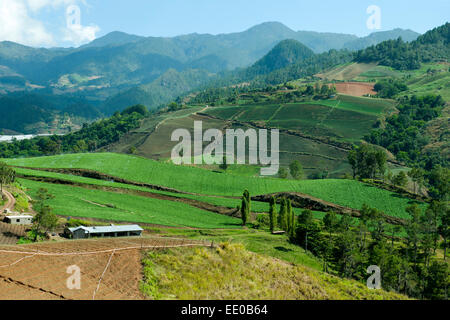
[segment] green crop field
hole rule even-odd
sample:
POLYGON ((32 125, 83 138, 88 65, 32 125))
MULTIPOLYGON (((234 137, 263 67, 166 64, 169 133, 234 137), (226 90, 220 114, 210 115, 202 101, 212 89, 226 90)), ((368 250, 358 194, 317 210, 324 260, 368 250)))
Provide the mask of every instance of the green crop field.
MULTIPOLYGON (((182 194, 163 191, 127 184, 78 176, 66 174, 20 168, 16 168, 15 171, 19 174, 25 176, 24 180, 31 176, 34 177, 44 177, 58 179, 70 182, 82 184, 86 185, 86 187, 93 186, 111 187, 113 188, 124 189, 124 192, 131 190, 148 192, 180 198, 191 199, 219 206, 222 206, 230 208, 234 208, 241 204, 241 200, 227 197, 200 195, 182 194)), ((252 212, 267 212, 269 208, 268 204, 263 202, 253 201, 252 204, 252 212)))
POLYGON ((334 100, 314 101, 303 103, 292 103, 281 105, 255 105, 235 107, 236 106, 215 108, 209 109, 207 113, 220 118, 238 120, 243 122, 250 121, 262 121, 266 122, 268 126, 283 129, 290 129, 297 130, 312 135, 328 136, 342 139, 350 141, 359 141, 364 135, 368 133, 378 118, 388 107, 392 107, 392 102, 380 99, 358 98, 343 96, 339 96, 339 100, 334 100))
POLYGON ((321 78, 331 80, 352 80, 356 78, 361 74, 370 70, 376 67, 376 63, 349 63, 340 65, 320 74, 316 75, 321 78))
MULTIPOLYGON (((97 186, 110 187, 124 189, 125 193, 127 189, 132 190, 148 192, 180 198, 191 199, 219 206, 231 208, 235 208, 241 204, 241 200, 236 198, 213 196, 201 195, 181 194, 158 190, 126 184, 119 183, 115 182, 82 177, 78 176, 30 169, 16 168, 16 172, 25 176, 25 179, 30 176, 35 177, 45 177, 59 179, 71 182, 84 184, 88 186, 90 185, 97 186)), ((252 201, 251 211, 257 213, 267 213, 269 209, 269 204, 264 202, 252 201)), ((315 217, 320 219, 326 214, 321 212, 314 212, 315 217)), ((301 213, 302 209, 298 208, 294 208, 294 213, 299 214, 301 213)))
POLYGON ((54 208, 56 214, 63 216, 69 216, 141 223, 145 223, 177 227, 222 228, 236 228, 240 226, 241 220, 213 213, 195 208, 186 204, 131 195, 115 193, 69 186, 52 184, 32 181, 24 179, 19 179, 20 183, 28 189, 31 196, 34 197, 39 188, 46 188, 55 198, 48 201, 49 205, 54 208))
POLYGON ((393 107, 393 101, 385 99, 380 99, 364 97, 359 97, 347 95, 339 94, 336 99, 324 100, 309 102, 312 104, 314 104, 331 107, 337 109, 371 115, 374 116, 378 116, 382 115, 385 111, 393 107))
POLYGON ((82 168, 95 170, 126 179, 154 184, 206 195, 233 196, 241 196, 244 189, 248 189, 252 195, 264 194, 276 192, 288 191, 301 192, 330 202, 358 209, 365 203, 390 215, 403 218, 408 217, 404 209, 412 202, 408 199, 400 197, 393 193, 383 190, 352 180, 307 180, 299 181, 270 178, 260 178, 218 173, 194 167, 175 165, 132 156, 108 153, 99 154, 72 154, 48 157, 6 160, 9 164, 21 166, 51 168, 82 168))
POLYGON ((368 81, 375 80, 373 81, 379 80, 382 78, 392 77, 396 78, 402 76, 402 73, 390 67, 384 66, 376 66, 358 75, 356 78, 357 79, 368 81))
POLYGON ((325 103, 329 102, 330 106, 324 106, 321 102, 304 104, 289 104, 283 107, 283 112, 279 112, 268 124, 272 127, 276 127, 288 129, 295 129, 308 134, 312 135, 333 137, 351 141, 358 141, 367 133, 368 133, 377 119, 375 116, 341 109, 332 107, 338 104, 337 101, 322 101, 325 103))

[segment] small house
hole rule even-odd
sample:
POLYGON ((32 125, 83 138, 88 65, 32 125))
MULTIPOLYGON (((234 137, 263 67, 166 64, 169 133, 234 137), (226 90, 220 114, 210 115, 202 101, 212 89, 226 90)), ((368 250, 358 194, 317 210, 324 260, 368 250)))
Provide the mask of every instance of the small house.
POLYGON ((118 226, 112 225, 110 226, 101 226, 89 227, 81 226, 73 228, 67 228, 68 236, 74 239, 83 239, 101 237, 120 237, 141 236, 143 231, 141 227, 137 225, 124 225, 118 226))
POLYGON ((6 223, 12 224, 15 225, 30 225, 32 224, 33 216, 29 215, 14 215, 10 216, 5 216, 4 221, 6 223))

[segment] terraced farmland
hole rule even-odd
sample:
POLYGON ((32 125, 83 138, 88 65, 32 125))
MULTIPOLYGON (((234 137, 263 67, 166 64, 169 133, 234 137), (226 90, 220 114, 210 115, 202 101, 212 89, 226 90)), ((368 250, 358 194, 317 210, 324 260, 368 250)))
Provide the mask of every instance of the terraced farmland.
POLYGON ((35 196, 39 188, 45 188, 56 197, 48 202, 54 209, 56 214, 63 216, 71 216, 107 220, 154 224, 175 227, 221 228, 235 228, 240 226, 240 220, 238 219, 198 209, 183 203, 162 200, 127 194, 122 194, 98 190, 93 190, 77 187, 38 182, 23 179, 19 181, 29 189, 31 197, 35 196))
POLYGON ((393 109, 393 102, 389 100, 358 97, 343 95, 338 95, 337 99, 314 101, 299 103, 257 105, 217 107, 208 109, 206 113, 215 117, 227 120, 262 122, 268 126, 283 129, 291 129, 300 131, 315 136, 326 136, 349 141, 357 141, 369 132, 375 122, 381 116, 386 112, 393 109))
MULTIPOLYGON (((139 157, 108 153, 101 154, 74 154, 50 157, 6 160, 10 164, 20 166, 42 168, 81 168, 94 170, 125 179, 173 188, 182 191, 207 196, 230 196, 237 197, 241 196, 244 189, 248 189, 253 195, 287 191, 304 193, 320 199, 348 207, 358 209, 365 203, 395 217, 408 218, 404 210, 412 201, 389 192, 352 180, 309 180, 299 181, 270 178, 260 178, 218 173, 198 168, 185 166, 178 166, 168 163, 159 162, 139 157)), ((107 198, 99 202, 108 203, 107 198)))

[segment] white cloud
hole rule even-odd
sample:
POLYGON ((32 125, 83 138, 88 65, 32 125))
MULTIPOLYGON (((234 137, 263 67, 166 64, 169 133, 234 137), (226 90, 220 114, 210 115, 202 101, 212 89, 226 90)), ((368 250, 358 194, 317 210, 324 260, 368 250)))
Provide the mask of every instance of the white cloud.
POLYGON ((43 8, 46 7, 50 6, 54 8, 60 7, 62 5, 67 6, 72 4, 81 3, 85 5, 87 5, 86 1, 84 0, 26 0, 26 2, 29 8, 33 11, 38 11, 43 8))
POLYGON ((73 25, 70 27, 66 27, 64 30, 64 36, 63 40, 66 41, 71 42, 77 46, 84 43, 92 41, 96 39, 96 33, 100 30, 98 26, 87 26, 77 25, 73 25))
MULTIPOLYGON (((95 25, 84 26, 80 23, 74 24, 65 23, 61 28, 55 28, 52 25, 52 29, 61 32, 58 34, 53 34, 47 30, 45 23, 36 18, 36 17, 42 9, 47 8, 60 14, 65 14, 65 9, 62 13, 60 9, 69 7, 71 5, 81 5, 88 7, 86 0, 0 0, 0 41, 7 40, 12 41, 31 46, 53 46, 63 41, 75 46, 94 40, 100 28, 95 25)), ((61 19, 58 21, 64 21, 67 19, 61 19)))
POLYGON ((0 19, 1 23, 0 32, 0 40, 5 40, 12 41, 27 45, 36 46, 47 46, 54 45, 54 41, 53 37, 45 28, 42 22, 34 19, 29 16, 27 7, 23 1, 19 0, 0 0, 0 19))

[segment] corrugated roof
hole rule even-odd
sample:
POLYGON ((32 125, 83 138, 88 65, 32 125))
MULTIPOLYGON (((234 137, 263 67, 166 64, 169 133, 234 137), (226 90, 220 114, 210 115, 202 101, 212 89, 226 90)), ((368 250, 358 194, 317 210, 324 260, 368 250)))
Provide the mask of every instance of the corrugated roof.
POLYGON ((123 232, 130 232, 143 231, 143 229, 138 225, 122 225, 120 226, 108 226, 88 227, 82 226, 74 228, 69 228, 70 231, 73 232, 79 229, 82 229, 86 231, 84 232, 91 233, 102 233, 123 232))
POLYGON ((11 218, 15 219, 24 218, 33 218, 33 216, 22 215, 18 215, 16 216, 6 216, 6 218, 11 218))

